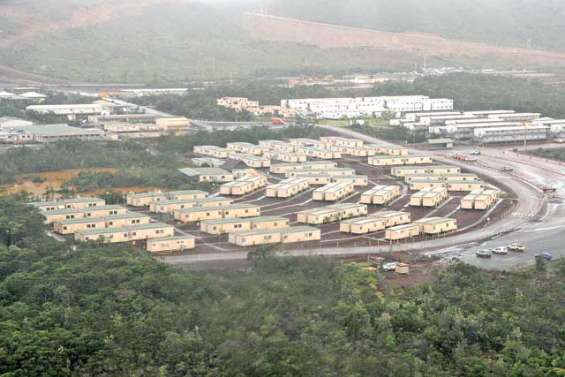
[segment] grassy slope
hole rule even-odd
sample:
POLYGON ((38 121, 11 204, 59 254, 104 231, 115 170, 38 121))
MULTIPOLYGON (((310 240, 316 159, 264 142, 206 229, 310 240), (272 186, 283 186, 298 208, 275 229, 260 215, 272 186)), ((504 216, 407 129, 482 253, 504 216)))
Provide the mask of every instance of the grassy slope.
POLYGON ((521 47, 527 47, 529 39, 531 48, 565 50, 565 38, 562 32, 564 25, 563 20, 565 16, 565 3, 560 0, 478 0, 474 1, 464 0, 399 0, 392 2, 385 0, 352 0, 346 1, 328 0, 272 0, 271 11, 276 14, 310 20, 396 32, 422 32, 439 34, 446 37, 451 38, 521 47))

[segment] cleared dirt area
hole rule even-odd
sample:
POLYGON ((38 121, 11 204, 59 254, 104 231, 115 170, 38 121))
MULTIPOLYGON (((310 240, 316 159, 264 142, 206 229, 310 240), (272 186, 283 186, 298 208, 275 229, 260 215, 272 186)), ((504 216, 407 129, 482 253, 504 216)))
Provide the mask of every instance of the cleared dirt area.
POLYGON ((519 62, 523 64, 562 65, 565 60, 565 53, 496 46, 489 44, 468 42, 443 38, 437 35, 421 33, 401 33, 387 32, 320 23, 253 13, 247 13, 245 19, 245 26, 256 39, 273 41, 301 43, 327 49, 336 48, 370 48, 378 50, 393 52, 400 52, 422 56, 432 56, 450 58, 454 56, 471 57, 483 57, 498 58, 507 61, 519 62))

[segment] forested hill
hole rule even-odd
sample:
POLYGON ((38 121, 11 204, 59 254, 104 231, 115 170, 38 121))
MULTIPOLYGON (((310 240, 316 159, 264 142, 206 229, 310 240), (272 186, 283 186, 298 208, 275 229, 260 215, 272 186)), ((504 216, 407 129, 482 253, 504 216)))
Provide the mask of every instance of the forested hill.
POLYGON ((272 0, 267 7, 269 12, 275 15, 291 17, 306 20, 395 32, 418 32, 439 34, 443 37, 512 46, 565 51, 565 2, 560 0, 396 0, 272 0))

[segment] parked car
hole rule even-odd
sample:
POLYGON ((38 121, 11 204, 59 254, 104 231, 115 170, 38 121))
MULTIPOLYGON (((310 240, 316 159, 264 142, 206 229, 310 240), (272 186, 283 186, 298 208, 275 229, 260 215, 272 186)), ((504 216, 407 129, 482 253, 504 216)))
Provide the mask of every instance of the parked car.
POLYGON ((386 263, 382 265, 382 267, 383 271, 395 271, 398 264, 397 262, 389 262, 391 263, 386 263))
POLYGON ((478 150, 474 150, 469 153, 472 155, 481 155, 481 152, 478 150))
POLYGON ((508 253, 508 249, 506 247, 502 246, 503 247, 497 247, 492 250, 493 254, 502 255, 507 255, 508 253))
POLYGON ((551 261, 553 257, 551 253, 549 252, 544 252, 542 253, 536 254, 535 256, 536 260, 538 258, 542 258, 547 261, 551 261))
POLYGON ((480 258, 490 258, 492 257, 492 253, 491 250, 487 249, 483 250, 480 250, 476 252, 476 256, 480 258))
POLYGON ((514 169, 513 168, 508 166, 505 166, 501 168, 501 171, 504 172, 513 172, 514 169))
POLYGON ((508 249, 508 250, 516 252, 524 252, 526 248, 525 247, 523 244, 515 243, 513 243, 507 247, 508 249))

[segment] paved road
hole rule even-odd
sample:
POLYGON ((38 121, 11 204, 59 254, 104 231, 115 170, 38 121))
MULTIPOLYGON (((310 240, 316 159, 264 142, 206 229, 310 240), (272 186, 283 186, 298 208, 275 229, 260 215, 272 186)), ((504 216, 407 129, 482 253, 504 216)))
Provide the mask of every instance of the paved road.
MULTIPOLYGON (((311 256, 316 255, 337 256, 388 252, 392 250, 421 251, 427 250, 448 256, 457 256, 468 262, 482 267, 506 269, 533 263, 533 251, 554 250, 561 242, 565 242, 565 234, 559 231, 562 226, 565 231, 565 210, 560 203, 550 203, 541 221, 535 222, 543 211, 544 198, 539 187, 551 183, 565 188, 565 182, 561 167, 551 162, 534 161, 534 165, 542 169, 533 169, 530 157, 495 149, 484 149, 479 162, 474 164, 451 160, 446 152, 431 152, 438 161, 458 165, 494 180, 512 189, 518 199, 518 203, 510 215, 491 226, 451 237, 434 240, 390 246, 328 249, 310 249, 286 251, 281 254, 295 256, 311 256), (513 242, 524 242, 531 252, 508 256, 504 259, 498 257, 486 260, 476 258, 475 253, 478 249, 509 244, 513 242), (512 174, 503 173, 499 170, 504 166, 511 166, 515 169, 512 174)), ((225 260, 241 260, 247 257, 247 252, 231 252, 200 255, 189 255, 165 257, 164 262, 175 264, 207 262, 225 260)), ((370 143, 389 146, 393 144, 347 129, 325 126, 320 127, 346 136, 358 138, 370 143)), ((557 258, 561 254, 554 251, 557 258)))

